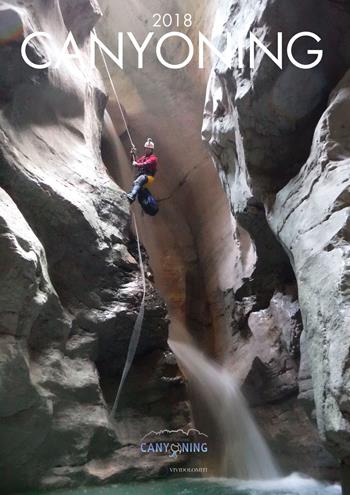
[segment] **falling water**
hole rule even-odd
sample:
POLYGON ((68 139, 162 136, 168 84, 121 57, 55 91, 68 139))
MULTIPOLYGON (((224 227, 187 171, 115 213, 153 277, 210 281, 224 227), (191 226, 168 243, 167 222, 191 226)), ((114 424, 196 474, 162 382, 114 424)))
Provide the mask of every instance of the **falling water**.
POLYGON ((184 343, 172 341, 169 344, 176 356, 193 390, 203 401, 202 407, 206 406, 210 415, 213 419, 216 433, 221 440, 220 451, 221 456, 218 474, 221 476, 252 480, 263 480, 279 478, 279 471, 274 462, 271 454, 250 413, 244 398, 232 375, 212 361, 192 346, 184 343))

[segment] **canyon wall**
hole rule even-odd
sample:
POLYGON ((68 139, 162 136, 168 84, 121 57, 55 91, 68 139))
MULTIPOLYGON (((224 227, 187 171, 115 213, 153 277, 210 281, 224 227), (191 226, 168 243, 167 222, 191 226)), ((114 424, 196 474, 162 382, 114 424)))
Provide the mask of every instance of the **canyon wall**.
MULTIPOLYGON (((260 55, 255 72, 228 70, 218 62, 210 73, 212 62, 208 49, 204 70, 198 69, 198 30, 214 40, 220 51, 225 51, 224 30, 245 37, 251 28, 275 52, 274 40, 277 30, 284 31, 285 43, 296 31, 313 30, 325 36, 333 49, 340 43, 346 28, 346 16, 338 15, 332 29, 327 24, 327 16, 338 12, 337 7, 329 11, 325 2, 320 11, 321 21, 313 17, 315 6, 311 1, 295 7, 294 3, 245 2, 246 6, 238 7, 243 2, 181 2, 171 1, 166 3, 155 0, 142 6, 115 1, 100 0, 104 15, 97 27, 98 36, 111 48, 116 47, 114 19, 123 8, 123 15, 118 22, 117 31, 126 32, 131 28, 137 40, 142 41, 151 30, 156 33, 145 53, 143 70, 138 70, 135 48, 127 41, 124 47, 126 63, 122 71, 108 59, 109 68, 127 113, 130 130, 140 153, 146 137, 151 136, 156 143, 156 152, 160 159, 160 168, 151 190, 160 201, 160 211, 156 218, 143 217, 137 204, 132 208, 137 214, 143 241, 149 255, 156 282, 169 307, 172 340, 191 340, 238 377, 269 442, 285 471, 300 470, 326 478, 337 477, 337 463, 323 447, 313 422, 313 391, 294 270, 288 255, 268 225, 264 201, 273 201, 276 193, 295 175, 308 154, 315 126, 325 106, 328 94, 342 74, 345 54, 337 60, 329 55, 316 71, 299 71, 288 65, 282 72, 260 55), (152 27, 154 12, 193 13, 193 25, 187 29, 180 27, 194 43, 195 53, 192 63, 178 71, 164 68, 155 57, 156 41, 170 29, 152 27), (203 132, 214 158, 215 168, 200 135, 203 107, 206 98, 203 132), (250 176, 246 155, 250 157, 255 175, 250 176), (247 126, 246 133, 241 138, 241 125, 247 126)), ((130 144, 114 102, 108 106, 115 130, 107 116, 105 158, 111 175, 127 190, 132 181, 127 154, 130 144), (120 139, 126 150, 122 168, 113 162, 112 142, 120 139)), ((168 62, 177 63, 185 58, 186 44, 164 44, 164 53, 168 62)), ((297 45, 299 57, 305 55, 305 44, 297 45)), ((108 85, 105 69, 100 61, 98 65, 108 85)))
POLYGON ((202 133, 209 146, 233 213, 238 223, 247 231, 256 250, 257 262, 252 274, 233 295, 231 325, 233 336, 231 351, 233 362, 232 369, 241 374, 246 392, 259 408, 263 402, 273 403, 281 393, 287 398, 297 392, 311 418, 315 419, 322 441, 341 463, 344 479, 348 476, 350 427, 348 409, 350 391, 348 377, 349 349, 348 273, 349 155, 349 39, 350 13, 347 3, 328 0, 298 2, 264 0, 260 2, 226 2, 226 15, 216 42, 222 51, 226 48, 226 32, 232 33, 235 43, 244 38, 243 59, 247 62, 244 70, 239 69, 233 51, 231 68, 217 60, 208 83, 202 133), (292 35, 304 31, 312 31, 321 37, 320 44, 304 38, 295 45, 293 54, 300 63, 312 63, 314 56, 306 53, 308 49, 323 49, 323 61, 313 69, 303 70, 296 67, 284 56, 283 70, 279 69, 265 53, 257 55, 255 69, 249 69, 249 32, 253 32, 276 55, 278 30, 284 33, 283 51, 292 35))
POLYGON ((128 479, 155 477, 175 461, 165 457, 141 456, 139 444, 144 434, 153 429, 184 427, 190 419, 184 386, 167 343, 169 321, 165 304, 151 283, 152 275, 144 252, 147 277, 147 292, 144 325, 136 359, 115 418, 116 428, 107 416, 115 397, 131 333, 142 296, 142 283, 138 265, 135 239, 130 233, 130 212, 125 193, 111 180, 101 159, 101 132, 107 97, 98 70, 90 70, 85 45, 91 29, 102 13, 95 1, 63 2, 42 0, 35 2, 27 1, 1 2, 0 16, 1 32, 0 57, 2 68, 0 79, 0 413, 0 492, 4 493, 30 489, 68 487, 85 483, 98 484, 128 479), (25 64, 21 57, 21 42, 32 31, 48 31, 52 42, 45 45, 39 37, 28 44, 28 55, 39 65, 57 54, 67 35, 67 28, 72 30, 81 47, 81 60, 62 63, 59 70, 52 68, 38 71, 25 64))
MULTIPOLYGON (((155 13, 180 14, 180 31, 186 33, 197 47, 199 29, 210 36, 210 28, 214 4, 190 0, 184 2, 152 0, 146 4, 125 4, 121 1, 102 0, 100 4, 104 15, 97 26, 97 33, 106 45, 112 49, 116 47, 116 31, 125 33, 131 30, 137 40, 144 40, 150 31, 155 34, 145 52, 143 69, 138 69, 136 51, 129 40, 124 43, 124 71, 120 69, 107 58, 110 70, 121 100, 127 112, 129 127, 139 153, 143 152, 143 144, 150 135, 156 143, 156 152, 160 159, 159 172, 151 190, 159 201, 160 211, 156 218, 142 216, 136 204, 133 208, 137 216, 143 242, 149 255, 157 286, 165 297, 171 316, 171 336, 177 336, 184 327, 211 353, 214 345, 213 326, 213 310, 218 316, 221 311, 220 293, 230 287, 235 276, 233 268, 235 261, 231 247, 234 230, 228 203, 222 192, 219 179, 200 136, 203 102, 207 77, 210 69, 210 59, 206 51, 206 69, 198 70, 197 51, 192 63, 180 70, 171 70, 161 65, 157 59, 155 49, 157 40, 172 28, 153 27, 155 13), (192 14, 192 26, 186 28, 183 24, 183 16, 187 11, 192 14), (207 295, 210 283, 210 301, 207 295), (114 20, 118 19, 117 30, 114 20), (118 16, 122 8, 123 16, 118 16), (220 268, 225 264, 226 270, 220 268)), ((164 44, 163 54, 171 63, 178 63, 185 58, 186 44, 170 40, 164 44)), ((112 160, 109 169, 120 185, 126 190, 130 188, 132 180, 132 172, 126 159, 121 170, 112 160)), ((109 107, 113 121, 127 152, 130 144, 119 122, 118 111, 112 101, 109 107)), ((110 87, 103 64, 98 60, 100 70, 104 77, 106 86, 110 87)), ((217 325, 221 325, 219 316, 214 318, 217 325)))
MULTIPOLYGON (((95 24, 99 37, 114 49, 116 31, 132 31, 140 41, 152 29, 152 14, 164 11, 164 2, 153 0, 142 6, 120 0, 90 0, 38 0, 1 3, 0 61, 10 69, 0 73, 0 378, 1 491, 69 486, 154 477, 164 474, 171 459, 140 455, 139 440, 150 430, 187 427, 191 418, 184 383, 167 343, 169 323, 171 340, 190 340, 237 376, 273 451, 286 471, 299 470, 329 478, 335 476, 335 461, 322 446, 313 421, 327 446, 345 467, 348 461, 347 320, 347 186, 348 14, 340 2, 308 0, 303 2, 244 1, 204 2, 193 0, 167 2, 166 12, 193 13, 193 25, 182 29, 196 44, 199 30, 225 50, 225 30, 240 38, 252 30, 275 52, 276 33, 283 30, 286 40, 298 31, 313 30, 322 36, 325 56, 321 66, 304 72, 287 63, 281 72, 266 55, 258 57, 255 71, 225 67, 206 54, 206 69, 198 70, 197 59, 184 70, 172 71, 161 66, 154 56, 155 41, 168 30, 160 27, 147 55, 144 70, 137 70, 135 50, 129 43, 124 47, 127 64, 122 72, 108 60, 139 153, 149 135, 155 140, 161 166, 152 191, 160 201, 160 213, 153 218, 142 215, 137 203, 133 207, 146 251, 147 294, 145 320, 137 357, 117 412, 116 425, 110 422, 107 415, 114 399, 142 291, 129 207, 124 192, 132 182, 125 128, 112 97, 106 102, 110 86, 102 62, 98 59, 100 72, 88 68, 87 36, 95 24), (23 63, 19 52, 23 37, 34 29, 53 33, 50 46, 37 39, 29 44, 28 53, 38 64, 57 53, 70 29, 81 49, 81 58, 38 72, 23 63), (205 99, 203 139, 200 132, 205 99)), ((184 44, 165 45, 167 59, 176 63, 184 57, 184 44)), ((305 42, 296 45, 298 58, 308 60, 305 42)))

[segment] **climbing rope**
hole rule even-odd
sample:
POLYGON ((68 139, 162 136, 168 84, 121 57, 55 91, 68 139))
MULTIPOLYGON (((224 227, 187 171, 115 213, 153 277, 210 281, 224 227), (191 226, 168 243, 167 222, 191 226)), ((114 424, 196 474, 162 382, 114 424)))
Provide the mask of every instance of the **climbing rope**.
POLYGON ((143 294, 139 311, 133 329, 128 349, 128 352, 121 379, 117 393, 116 398, 113 405, 110 416, 113 421, 123 386, 129 371, 135 355, 141 332, 144 315, 145 305, 146 288, 144 267, 142 257, 140 243, 137 225, 134 213, 133 214, 137 243, 139 262, 140 270, 142 278, 143 290, 143 294))
MULTIPOLYGON (((142 258, 141 248, 138 230, 135 216, 132 212, 133 223, 134 222, 136 236, 140 271, 142 279, 143 294, 139 310, 132 332, 130 340, 126 359, 120 382, 112 409, 111 408, 110 418, 113 422, 123 387, 135 356, 141 332, 145 309, 146 286, 144 266, 142 258)), ((112 78, 103 52, 100 46, 99 47, 100 51, 108 77, 120 111, 132 148, 136 149, 132 139, 122 106, 119 99, 115 85, 112 78)), ((96 37, 97 37, 96 29, 92 29, 96 37)))
MULTIPOLYGON (((112 78, 108 67, 107 62, 102 49, 100 45, 98 45, 101 56, 108 76, 112 90, 114 94, 125 126, 129 139, 132 149, 137 150, 133 142, 132 138, 123 109, 118 96, 115 85, 112 78)), ((187 174, 186 175, 173 190, 168 196, 163 198, 157 199, 158 203, 171 199, 173 195, 176 191, 182 187, 186 180, 187 174)), ((92 30, 97 38, 97 33, 95 28, 92 30)))
POLYGON ((201 165, 197 165, 193 167, 193 168, 183 175, 183 176, 178 183, 177 183, 168 196, 161 198, 156 198, 157 203, 158 203, 170 200, 175 194, 175 193, 185 185, 187 180, 190 175, 202 168, 205 164, 203 162, 201 165))
MULTIPOLYGON (((112 90, 114 94, 124 123, 132 148, 136 148, 133 142, 131 135, 124 112, 117 93, 115 85, 112 78, 108 67, 107 62, 102 49, 100 45, 98 45, 101 56, 108 76, 112 90)), ((96 37, 97 37, 97 33, 95 28, 92 30, 96 37)))
POLYGON ((157 203, 163 202, 168 200, 172 198, 177 191, 178 190, 185 184, 188 177, 192 172, 193 170, 197 168, 198 167, 193 167, 195 168, 186 173, 183 177, 173 189, 168 196, 162 198, 158 198, 156 199, 157 203))

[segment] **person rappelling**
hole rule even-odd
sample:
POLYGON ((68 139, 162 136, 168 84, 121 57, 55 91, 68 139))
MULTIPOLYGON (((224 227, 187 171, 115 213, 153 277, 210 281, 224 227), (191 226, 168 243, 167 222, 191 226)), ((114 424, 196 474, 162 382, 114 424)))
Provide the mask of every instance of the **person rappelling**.
MULTIPOLYGON (((127 196, 131 204, 137 196, 144 211, 150 215, 154 216, 159 210, 157 202, 145 187, 146 183, 150 184, 154 179, 158 164, 158 160, 154 153, 154 143, 150 137, 145 144, 145 152, 143 156, 137 160, 136 155, 137 151, 133 142, 123 108, 121 104, 103 52, 100 45, 100 52, 114 95, 122 117, 131 146, 131 153, 132 165, 137 166, 138 174, 134 182, 132 191, 127 196)), ((139 263, 142 282, 143 293, 139 311, 133 327, 129 344, 125 363, 116 396, 111 410, 109 416, 110 420, 114 423, 115 416, 122 390, 134 359, 141 333, 145 309, 146 289, 146 282, 144 266, 142 256, 141 247, 136 218, 134 213, 132 213, 135 229, 137 243, 139 263)), ((96 37, 96 30, 93 29, 94 33, 96 37)))
POLYGON ((158 211, 158 206, 156 200, 145 186, 150 185, 154 182, 154 178, 158 167, 158 159, 154 152, 155 145, 151 138, 148 138, 144 146, 144 154, 140 157, 136 159, 136 149, 133 145, 130 151, 131 159, 131 164, 136 168, 136 177, 133 183, 132 190, 127 195, 129 202, 133 203, 137 197, 144 211, 148 214, 154 216, 158 211))
POLYGON ((134 202, 140 191, 146 184, 150 185, 153 183, 155 175, 157 171, 158 163, 158 159, 154 152, 155 146, 151 138, 148 138, 144 146, 144 154, 137 159, 136 156, 136 148, 132 147, 130 152, 131 156, 131 161, 132 165, 136 168, 136 178, 133 183, 133 187, 131 191, 127 194, 130 204, 134 202))

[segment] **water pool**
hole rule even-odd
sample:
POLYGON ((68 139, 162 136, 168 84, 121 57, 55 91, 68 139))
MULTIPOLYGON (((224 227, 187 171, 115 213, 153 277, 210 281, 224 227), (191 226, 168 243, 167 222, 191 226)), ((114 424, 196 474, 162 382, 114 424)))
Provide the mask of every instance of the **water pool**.
MULTIPOLYGON (((293 474, 285 478, 269 481, 242 481, 224 478, 178 478, 162 480, 157 480, 141 483, 117 484, 104 487, 92 488, 82 488, 71 490, 57 490, 53 492, 45 492, 45 495, 341 495, 341 487, 338 485, 329 485, 318 482, 310 478, 306 478, 297 474, 293 474)), ((39 495, 39 492, 31 492, 27 495, 39 495)))

